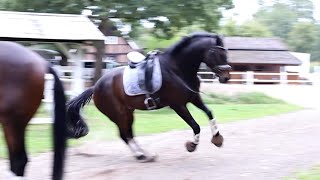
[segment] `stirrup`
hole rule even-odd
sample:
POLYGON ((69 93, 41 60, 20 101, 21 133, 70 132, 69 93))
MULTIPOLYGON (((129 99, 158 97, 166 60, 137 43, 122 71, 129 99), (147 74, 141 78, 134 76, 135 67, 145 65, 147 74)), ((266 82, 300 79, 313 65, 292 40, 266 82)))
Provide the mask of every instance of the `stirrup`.
POLYGON ((152 110, 156 108, 157 108, 157 106, 155 100, 152 98, 151 98, 149 94, 145 95, 147 96, 145 100, 144 99, 144 104, 145 104, 148 110, 152 110), (152 105, 149 105, 150 104, 152 105))

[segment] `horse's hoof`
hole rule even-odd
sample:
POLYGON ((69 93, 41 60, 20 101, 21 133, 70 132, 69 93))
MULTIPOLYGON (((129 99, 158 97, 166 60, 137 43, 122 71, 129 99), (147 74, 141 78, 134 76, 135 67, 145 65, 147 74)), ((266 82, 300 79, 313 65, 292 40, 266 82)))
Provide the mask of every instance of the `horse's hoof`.
POLYGON ((197 144, 196 144, 192 142, 188 141, 188 143, 187 141, 185 145, 188 152, 194 152, 196 150, 197 144))
POLYGON ((222 135, 220 134, 213 136, 211 141, 214 145, 218 147, 222 147, 224 139, 222 135))
POLYGON ((136 160, 137 158, 138 162, 143 163, 151 162, 155 162, 158 156, 156 154, 154 155, 146 155, 142 154, 144 155, 136 156, 136 160))

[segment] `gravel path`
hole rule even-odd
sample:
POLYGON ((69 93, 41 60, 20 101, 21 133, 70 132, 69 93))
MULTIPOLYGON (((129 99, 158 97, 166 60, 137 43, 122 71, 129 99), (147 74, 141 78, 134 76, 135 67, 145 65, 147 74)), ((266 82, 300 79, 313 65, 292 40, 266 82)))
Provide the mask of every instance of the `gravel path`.
MULTIPOLYGON (((156 152, 159 156, 158 161, 153 163, 138 163, 132 158, 128 149, 120 140, 108 142, 89 142, 77 148, 70 149, 68 153, 68 160, 66 172, 66 180, 122 180, 126 179, 133 180, 165 179, 176 180, 203 179, 228 180, 233 180, 282 179, 296 171, 306 169, 320 162, 320 143, 319 139, 320 135, 320 110, 311 109, 292 113, 220 125, 221 131, 225 138, 225 143, 222 149, 217 148, 210 143, 211 133, 208 127, 203 127, 200 140, 200 144, 197 150, 193 153, 187 152, 184 147, 184 143, 188 140, 192 138, 192 130, 170 132, 137 138, 138 142, 147 150, 151 152, 156 152)), ((28 165, 27 174, 27 180, 41 180, 48 179, 51 170, 49 169, 50 153, 46 153, 35 157, 30 157, 31 161, 28 165)), ((0 160, 0 172, 6 169, 7 165, 5 160, 0 160)), ((0 174, 0 179, 5 179, 0 174)))

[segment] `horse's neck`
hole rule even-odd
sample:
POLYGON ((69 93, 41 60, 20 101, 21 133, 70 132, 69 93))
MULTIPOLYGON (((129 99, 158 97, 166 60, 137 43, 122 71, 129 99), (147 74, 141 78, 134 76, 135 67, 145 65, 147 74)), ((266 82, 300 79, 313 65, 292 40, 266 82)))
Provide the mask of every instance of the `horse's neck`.
POLYGON ((200 62, 192 61, 185 61, 188 59, 173 59, 172 57, 167 59, 168 62, 166 63, 171 63, 171 70, 185 82, 191 88, 195 90, 198 88, 198 79, 197 74, 200 64, 200 62))
POLYGON ((184 76, 189 77, 196 77, 200 66, 200 61, 201 57, 200 55, 190 54, 191 55, 187 54, 183 56, 181 56, 181 58, 177 60, 178 68, 180 68, 184 76))

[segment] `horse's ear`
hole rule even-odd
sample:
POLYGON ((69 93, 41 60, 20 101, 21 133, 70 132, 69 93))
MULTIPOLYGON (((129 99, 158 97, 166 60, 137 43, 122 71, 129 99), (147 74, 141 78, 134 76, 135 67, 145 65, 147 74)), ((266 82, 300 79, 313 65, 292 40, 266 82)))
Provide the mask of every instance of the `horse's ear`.
POLYGON ((217 35, 216 42, 217 46, 219 46, 224 47, 224 43, 223 42, 224 36, 222 35, 217 35))

